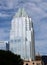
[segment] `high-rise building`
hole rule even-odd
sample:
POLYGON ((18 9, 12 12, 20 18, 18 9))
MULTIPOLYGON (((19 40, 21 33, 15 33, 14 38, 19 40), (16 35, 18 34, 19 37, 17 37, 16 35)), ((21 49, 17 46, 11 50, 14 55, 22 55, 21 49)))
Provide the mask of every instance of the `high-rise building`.
POLYGON ((29 19, 29 17, 25 11, 24 8, 20 8, 16 14, 13 18, 11 24, 10 37, 10 50, 14 53, 22 56, 21 57, 21 58, 27 60, 31 60, 29 59, 34 60, 35 60, 35 47, 34 38, 34 34, 33 23, 31 19, 30 17, 29 19))

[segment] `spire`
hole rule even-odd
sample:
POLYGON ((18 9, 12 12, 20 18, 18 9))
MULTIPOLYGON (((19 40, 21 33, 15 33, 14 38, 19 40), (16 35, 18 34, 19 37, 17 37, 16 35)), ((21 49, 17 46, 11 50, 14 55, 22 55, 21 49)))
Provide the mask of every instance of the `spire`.
POLYGON ((24 8, 19 8, 19 9, 15 16, 13 17, 23 17, 21 16, 26 17, 28 16, 24 8))

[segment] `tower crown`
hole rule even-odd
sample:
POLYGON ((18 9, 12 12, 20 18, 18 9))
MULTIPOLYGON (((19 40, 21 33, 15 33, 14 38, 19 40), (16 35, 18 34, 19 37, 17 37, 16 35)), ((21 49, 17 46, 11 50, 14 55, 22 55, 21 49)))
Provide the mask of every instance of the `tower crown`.
POLYGON ((27 17, 28 16, 27 13, 26 13, 24 8, 19 8, 18 12, 16 13, 15 17, 27 17))

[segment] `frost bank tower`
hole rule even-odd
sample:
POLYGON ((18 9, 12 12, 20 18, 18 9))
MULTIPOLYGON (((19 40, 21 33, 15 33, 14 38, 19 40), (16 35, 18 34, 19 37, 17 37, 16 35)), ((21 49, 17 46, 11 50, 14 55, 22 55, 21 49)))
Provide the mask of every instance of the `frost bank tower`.
POLYGON ((21 58, 26 60, 30 60, 31 58, 31 60, 35 60, 35 47, 34 38, 34 34, 33 23, 30 17, 29 17, 24 9, 25 8, 20 8, 13 18, 11 22, 11 26, 10 35, 10 50, 14 53, 22 56, 21 57, 21 58))

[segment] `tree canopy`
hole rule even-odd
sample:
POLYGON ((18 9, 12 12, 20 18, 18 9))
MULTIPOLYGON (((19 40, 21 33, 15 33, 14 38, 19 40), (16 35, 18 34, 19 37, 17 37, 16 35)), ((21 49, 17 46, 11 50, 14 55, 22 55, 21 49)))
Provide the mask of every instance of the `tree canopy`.
POLYGON ((16 55, 13 53, 9 51, 0 50, 0 65, 23 65, 23 61, 20 56, 21 55, 16 55))

